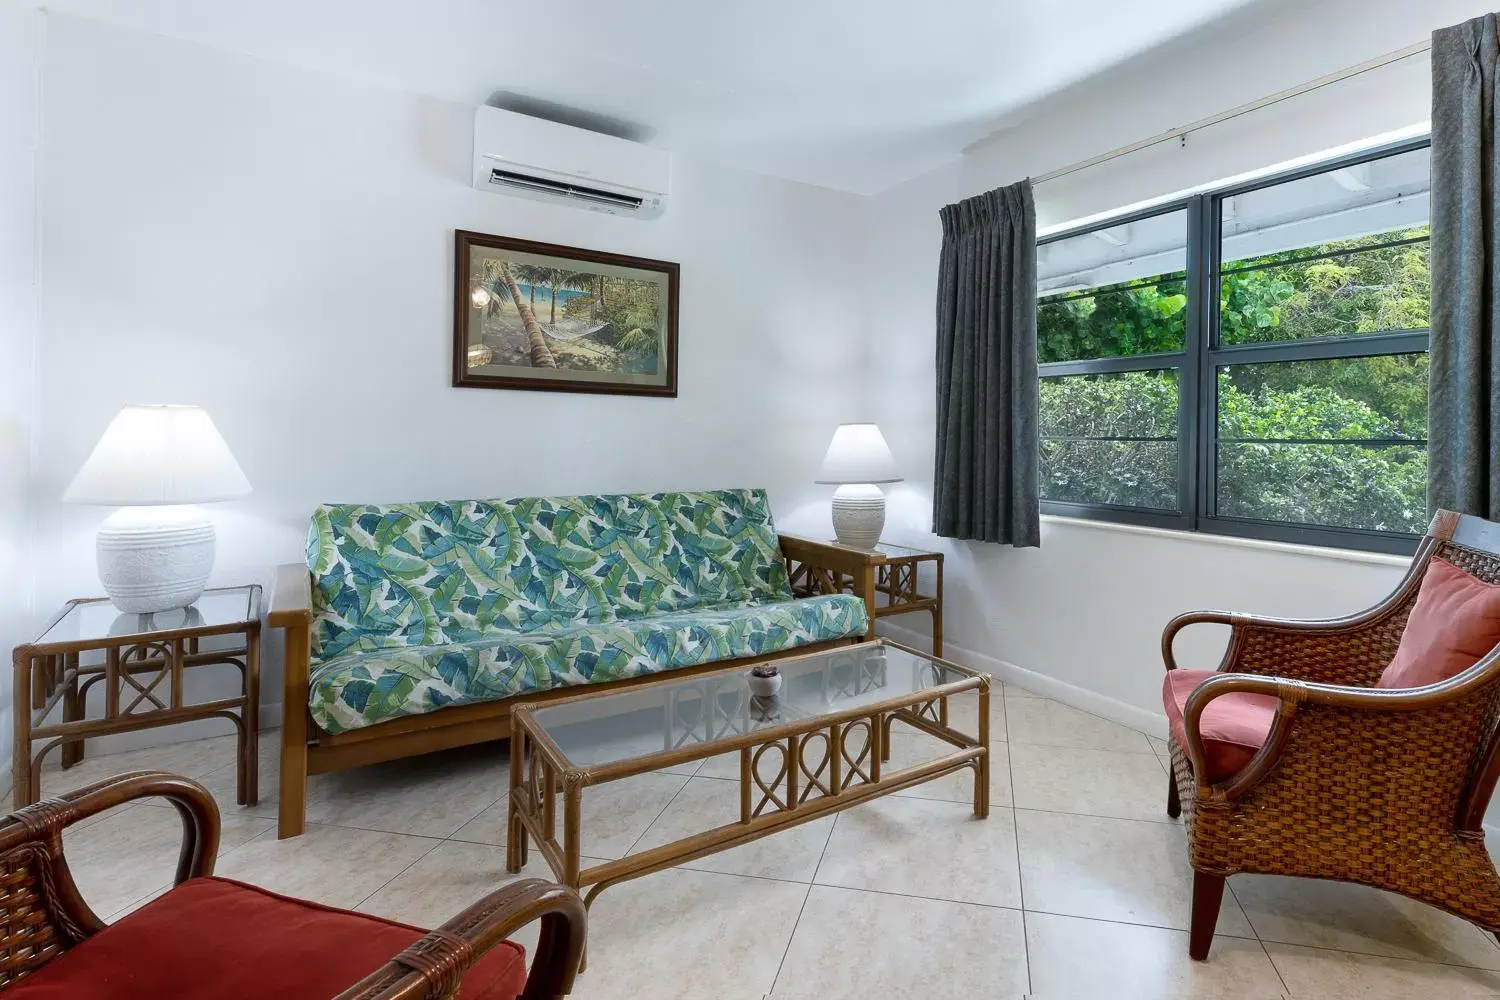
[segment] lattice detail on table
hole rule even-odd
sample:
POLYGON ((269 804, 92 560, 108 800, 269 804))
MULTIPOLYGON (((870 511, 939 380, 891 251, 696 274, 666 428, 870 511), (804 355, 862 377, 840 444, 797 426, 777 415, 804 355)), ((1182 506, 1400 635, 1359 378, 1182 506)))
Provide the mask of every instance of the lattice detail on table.
POLYGON ((847 699, 885 688, 887 684, 887 659, 882 655, 871 655, 867 653, 849 653, 841 655, 831 655, 823 671, 825 694, 830 700, 847 699))
POLYGON ((845 593, 853 584, 853 578, 849 575, 825 568, 806 564, 799 564, 788 561, 788 575, 791 588, 794 594, 800 597, 845 593))
POLYGON ((135 697, 120 710, 120 716, 134 714, 138 705, 150 701, 146 711, 166 710, 170 705, 155 693, 163 682, 172 677, 174 660, 174 650, 168 642, 145 642, 126 647, 119 658, 119 689, 122 703, 134 690, 135 697), (158 659, 162 667, 154 673, 132 670, 133 666, 146 664, 158 659))
POLYGON ((807 734, 801 738, 797 756, 798 769, 802 779, 799 783, 798 803, 804 803, 816 793, 819 798, 836 794, 833 763, 835 758, 834 739, 828 732, 818 731, 807 734), (809 766, 809 748, 815 740, 820 747, 821 754, 815 766, 809 766))
POLYGON ((707 742, 740 732, 747 708, 748 690, 738 679, 709 677, 692 684, 668 689, 665 709, 664 750, 671 750, 695 743, 707 742))
POLYGON ((525 786, 528 809, 539 815, 543 794, 543 784, 545 769, 545 764, 541 762, 539 754, 532 752, 527 761, 525 786))
POLYGON ((928 720, 935 724, 942 726, 946 724, 943 718, 943 698, 934 698, 913 707, 912 711, 917 717, 928 720))
POLYGON ((873 783, 873 728, 870 720, 858 719, 844 724, 840 729, 837 742, 837 751, 843 763, 839 792, 860 784, 873 783), (851 737, 858 732, 864 736, 857 752, 851 753, 851 737))
POLYGON ((886 593, 892 603, 908 603, 920 599, 918 588, 918 567, 916 563, 906 562, 885 564, 879 570, 878 587, 886 593))
POLYGON ((789 808, 788 801, 790 795, 782 789, 783 783, 790 787, 791 769, 791 752, 789 747, 779 742, 773 742, 759 746, 752 754, 750 772, 751 780, 760 794, 751 811, 751 817, 760 816, 770 806, 774 806, 776 811, 785 811, 789 808), (774 775, 768 779, 762 772, 762 760, 770 750, 775 750, 779 758, 779 766, 774 775))

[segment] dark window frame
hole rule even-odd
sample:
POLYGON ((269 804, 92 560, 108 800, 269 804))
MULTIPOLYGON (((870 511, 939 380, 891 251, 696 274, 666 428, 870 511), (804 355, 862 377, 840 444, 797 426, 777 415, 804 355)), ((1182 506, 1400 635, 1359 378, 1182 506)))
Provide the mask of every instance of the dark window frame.
POLYGON ((1220 273, 1222 203, 1228 198, 1431 146, 1429 135, 1397 141, 1153 205, 1055 233, 1037 241, 1040 246, 1158 216, 1184 211, 1187 225, 1186 268, 1189 311, 1186 318, 1184 350, 1177 352, 1038 364, 1039 377, 1177 369, 1179 396, 1178 511, 1100 504, 1042 500, 1041 513, 1242 538, 1400 554, 1413 554, 1421 537, 1416 534, 1327 526, 1217 515, 1216 510, 1218 407, 1218 369, 1223 365, 1263 362, 1305 361, 1426 353, 1430 343, 1427 329, 1232 345, 1219 344, 1218 284, 1220 273))

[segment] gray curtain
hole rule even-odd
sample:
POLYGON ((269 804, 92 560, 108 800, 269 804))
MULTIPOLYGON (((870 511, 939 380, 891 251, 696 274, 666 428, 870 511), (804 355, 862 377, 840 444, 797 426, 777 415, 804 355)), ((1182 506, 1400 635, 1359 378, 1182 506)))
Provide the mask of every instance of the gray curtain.
POLYGON ((1039 546, 1036 309, 1036 229, 1031 184, 1028 180, 944 207, 940 214, 943 230, 937 297, 937 430, 934 482, 934 530, 939 536, 1025 546, 1039 546))
POLYGON ((1496 112, 1497 18, 1492 14, 1434 32, 1431 57, 1433 73, 1431 231, 1432 306, 1429 399, 1429 505, 1500 520, 1500 299, 1500 236, 1496 230, 1497 182, 1496 112))

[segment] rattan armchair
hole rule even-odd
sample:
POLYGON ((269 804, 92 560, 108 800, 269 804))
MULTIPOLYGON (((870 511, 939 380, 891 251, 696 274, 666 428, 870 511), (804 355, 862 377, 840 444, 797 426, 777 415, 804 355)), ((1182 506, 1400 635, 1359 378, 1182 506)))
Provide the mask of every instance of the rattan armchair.
POLYGON ((1418 689, 1377 689, 1373 687, 1396 650, 1429 562, 1439 556, 1487 582, 1500 583, 1500 524, 1441 510, 1423 540, 1402 582, 1388 598, 1364 613, 1327 621, 1290 621, 1216 612, 1182 614, 1166 627, 1161 644, 1166 668, 1174 671, 1173 639, 1184 627, 1202 622, 1229 626, 1232 634, 1218 673, 1194 689, 1183 710, 1184 746, 1172 738, 1168 814, 1185 814, 1194 883, 1189 951, 1194 960, 1208 957, 1226 877, 1243 872, 1350 881, 1396 892, 1463 917, 1489 932, 1500 932, 1500 878, 1486 850, 1482 822, 1500 770, 1500 646, 1456 678, 1418 689), (1234 691, 1272 696, 1279 702, 1268 740, 1241 770, 1217 784, 1199 777, 1208 772, 1199 722, 1209 703, 1234 691))
MULTIPOLYGON (((64 858, 62 836, 66 827, 122 803, 153 796, 168 799, 183 819, 184 837, 175 875, 176 886, 213 875, 221 822, 212 796, 195 781, 162 772, 142 771, 119 775, 62 796, 37 802, 0 820, 0 995, 22 983, 68 951, 88 949, 90 938, 106 927, 80 895, 64 858)), ((421 938, 336 996, 335 1000, 447 1000, 458 996, 461 978, 485 953, 532 920, 541 920, 539 943, 521 1000, 561 998, 571 990, 584 945, 585 912, 578 896, 567 888, 536 879, 524 879, 504 886, 421 938)), ((209 978, 200 954, 183 954, 178 965, 183 996, 228 996, 209 978)), ((224 936, 228 939, 247 930, 241 927, 224 936)))

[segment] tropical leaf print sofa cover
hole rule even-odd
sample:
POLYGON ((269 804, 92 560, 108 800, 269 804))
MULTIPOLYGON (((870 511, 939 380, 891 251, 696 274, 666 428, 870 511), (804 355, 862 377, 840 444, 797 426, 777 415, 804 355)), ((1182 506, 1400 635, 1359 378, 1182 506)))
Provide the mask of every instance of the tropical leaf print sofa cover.
POLYGON ((404 716, 559 687, 608 681, 864 634, 867 626, 865 603, 853 595, 793 597, 764 490, 724 491, 451 501, 390 505, 324 505, 315 510, 306 556, 313 580, 313 620, 309 699, 312 718, 328 733, 344 732, 404 716))

